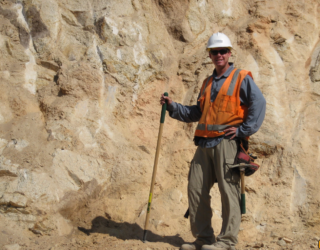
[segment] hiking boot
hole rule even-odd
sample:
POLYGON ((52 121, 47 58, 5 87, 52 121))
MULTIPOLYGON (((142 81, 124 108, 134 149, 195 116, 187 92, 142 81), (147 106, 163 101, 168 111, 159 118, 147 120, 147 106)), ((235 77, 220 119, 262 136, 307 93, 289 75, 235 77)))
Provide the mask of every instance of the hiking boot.
POLYGON ((199 244, 195 242, 187 244, 183 244, 180 248, 180 250, 201 250, 202 245, 199 244))
POLYGON ((211 245, 204 245, 202 246, 201 250, 234 250, 236 249, 232 246, 230 246, 222 242, 217 242, 211 245))

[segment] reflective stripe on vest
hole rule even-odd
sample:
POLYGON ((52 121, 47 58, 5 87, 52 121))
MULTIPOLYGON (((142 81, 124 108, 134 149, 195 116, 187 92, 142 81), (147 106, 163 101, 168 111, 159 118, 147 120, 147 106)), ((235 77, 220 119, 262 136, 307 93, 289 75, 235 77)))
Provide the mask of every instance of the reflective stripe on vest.
POLYGON ((216 137, 224 134, 223 130, 229 127, 239 127, 243 122, 247 112, 247 107, 243 106, 240 106, 240 91, 241 83, 247 75, 252 76, 251 72, 238 69, 234 69, 227 78, 221 87, 214 102, 211 102, 211 91, 213 76, 208 77, 204 82, 201 91, 201 95, 199 99, 202 114, 194 136, 207 137, 216 137))
MULTIPOLYGON (((229 127, 239 127, 239 125, 212 125, 208 124, 210 125, 207 125, 207 130, 210 131, 217 131, 221 132, 225 129, 229 127)), ((205 130, 206 127, 205 124, 198 124, 196 129, 199 130, 205 130)))
POLYGON ((239 74, 241 70, 242 69, 237 69, 234 74, 228 89, 227 95, 229 96, 233 96, 232 95, 234 91, 235 85, 238 78, 239 74))

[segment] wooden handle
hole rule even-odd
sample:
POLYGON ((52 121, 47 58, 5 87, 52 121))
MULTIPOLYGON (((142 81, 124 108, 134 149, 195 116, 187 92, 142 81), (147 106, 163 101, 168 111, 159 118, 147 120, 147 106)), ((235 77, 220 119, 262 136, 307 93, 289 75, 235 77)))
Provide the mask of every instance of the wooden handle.
MULTIPOLYGON (((145 223, 143 239, 143 242, 147 241, 146 240, 148 226, 150 213, 151 208, 151 204, 153 196, 153 192, 156 176, 158 161, 160 150, 162 133, 163 131, 163 126, 165 118, 167 104, 166 103, 162 105, 161 117, 160 121, 160 125, 159 129, 157 145, 156 149, 156 153, 154 163, 152 178, 149 196, 145 223)), ((163 95, 168 96, 168 94, 166 91, 163 95)))

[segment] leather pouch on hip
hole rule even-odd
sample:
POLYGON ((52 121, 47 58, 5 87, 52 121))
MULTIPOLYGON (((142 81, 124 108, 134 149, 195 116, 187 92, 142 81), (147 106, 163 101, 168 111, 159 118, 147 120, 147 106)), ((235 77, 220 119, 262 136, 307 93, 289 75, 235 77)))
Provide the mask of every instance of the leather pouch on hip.
POLYGON ((249 176, 253 174, 258 170, 260 166, 258 164, 254 163, 254 160, 258 158, 254 156, 248 152, 248 143, 246 140, 243 144, 243 141, 240 141, 239 143, 237 156, 236 159, 236 163, 238 164, 242 163, 249 164, 251 165, 245 169, 245 176, 249 176))
POLYGON ((238 151, 237 158, 237 163, 244 163, 249 164, 250 162, 250 157, 249 155, 245 153, 240 151, 239 153, 238 151))

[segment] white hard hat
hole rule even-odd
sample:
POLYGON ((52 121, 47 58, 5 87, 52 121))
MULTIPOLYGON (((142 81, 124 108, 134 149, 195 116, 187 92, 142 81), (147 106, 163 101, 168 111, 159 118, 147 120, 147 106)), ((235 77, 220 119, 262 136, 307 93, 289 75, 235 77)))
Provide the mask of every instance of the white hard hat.
POLYGON ((225 34, 221 33, 217 32, 219 33, 214 33, 209 39, 207 45, 207 50, 210 50, 212 48, 217 48, 221 47, 223 48, 227 48, 231 50, 232 48, 232 46, 230 40, 225 34))

